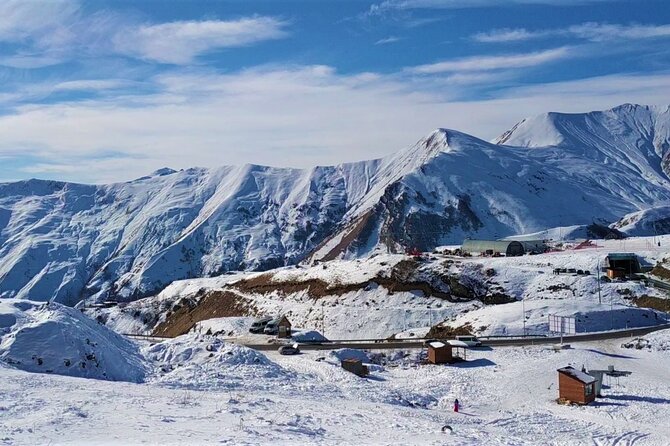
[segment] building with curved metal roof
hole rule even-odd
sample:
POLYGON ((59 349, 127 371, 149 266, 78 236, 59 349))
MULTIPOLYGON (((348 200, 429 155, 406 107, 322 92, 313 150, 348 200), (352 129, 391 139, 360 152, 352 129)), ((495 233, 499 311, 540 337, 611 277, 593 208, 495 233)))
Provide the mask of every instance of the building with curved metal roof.
POLYGON ((466 239, 461 246, 462 251, 472 254, 485 254, 489 255, 502 254, 506 256, 520 256, 524 254, 525 250, 523 245, 521 242, 512 240, 506 241, 482 240, 476 240, 466 239))

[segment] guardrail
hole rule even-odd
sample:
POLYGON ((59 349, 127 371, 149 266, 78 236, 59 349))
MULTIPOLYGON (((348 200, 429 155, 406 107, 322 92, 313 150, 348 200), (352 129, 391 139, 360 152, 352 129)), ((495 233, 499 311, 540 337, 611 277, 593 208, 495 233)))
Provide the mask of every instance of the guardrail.
POLYGON ((644 278, 642 279, 645 280, 649 283, 650 283, 655 287, 670 291, 670 283, 667 282, 653 277, 648 274, 642 274, 640 275, 644 278))
POLYGON ((174 339, 170 337, 158 336, 151 335, 135 334, 121 333, 121 335, 131 338, 133 338, 145 340, 158 340, 156 341, 174 339))

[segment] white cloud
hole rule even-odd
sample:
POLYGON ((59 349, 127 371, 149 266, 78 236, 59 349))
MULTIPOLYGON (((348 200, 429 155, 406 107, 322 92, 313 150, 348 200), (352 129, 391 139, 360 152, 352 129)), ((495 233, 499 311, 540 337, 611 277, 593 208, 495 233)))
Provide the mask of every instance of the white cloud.
POLYGON ((140 23, 137 15, 127 11, 122 13, 111 10, 84 11, 78 0, 53 0, 42 2, 23 0, 6 0, 0 3, 0 42, 9 42, 14 45, 13 52, 0 56, 0 65, 18 68, 39 68, 64 62, 84 56, 101 57, 120 54, 163 63, 184 64, 209 51, 213 50, 251 45, 259 42, 287 37, 288 22, 275 17, 259 16, 244 17, 233 20, 178 21, 166 23, 140 23))
POLYGON ((487 32, 478 33, 472 36, 472 40, 484 43, 492 43, 505 42, 522 41, 545 37, 553 34, 552 32, 540 31, 529 31, 523 28, 514 29, 504 28, 502 29, 497 29, 487 32))
POLYGON ((73 20, 79 12, 79 5, 77 1, 63 0, 53 0, 46 2, 42 2, 19 0, 5 0, 0 3, 0 41, 18 42, 27 39, 37 39, 53 33, 60 33, 64 22, 73 20))
POLYGON ((568 32, 576 36, 593 41, 605 41, 623 39, 639 39, 659 37, 670 37, 670 25, 637 25, 639 24, 627 25, 605 24, 599 23, 583 23, 585 24, 569 27, 568 32))
POLYGON ((160 93, 147 96, 124 96, 70 103, 24 106, 0 117, 0 155, 17 155, 17 147, 40 162, 26 168, 37 175, 54 174, 64 179, 98 182, 136 178, 165 165, 175 168, 251 163, 270 165, 304 167, 379 157, 401 149, 438 127, 454 128, 487 139, 495 137, 524 117, 551 110, 573 112, 608 108, 624 102, 653 103, 670 103, 670 73, 643 76, 621 75, 511 89, 491 99, 474 101, 455 100, 453 93, 463 89, 462 83, 420 77, 415 79, 369 73, 347 76, 323 66, 269 67, 224 75, 212 73, 200 75, 175 73, 152 79, 160 93), (110 152, 117 155, 101 159, 100 154, 110 152))
POLYGON ((56 84, 52 87, 52 91, 96 91, 116 89, 127 87, 133 83, 125 80, 113 79, 93 79, 89 80, 82 80, 61 82, 56 84))
POLYGON ((498 29, 473 35, 473 40, 485 43, 502 43, 516 41, 523 41, 556 36, 572 37, 597 42, 619 40, 629 40, 664 37, 670 37, 670 25, 652 25, 632 24, 626 25, 589 22, 564 28, 554 29, 528 30, 523 28, 513 29, 498 29))
POLYGON ((383 45, 397 42, 403 39, 400 38, 395 36, 389 36, 389 37, 381 39, 375 42, 375 45, 383 45))
POLYGON ((212 50, 245 46, 263 41, 283 38, 287 36, 286 27, 289 23, 273 17, 248 17, 230 21, 213 20, 201 21, 183 21, 141 26, 115 36, 114 41, 117 50, 123 53, 146 59, 164 63, 183 64, 191 62, 195 57, 212 50))
POLYGON ((532 67, 567 58, 574 54, 571 47, 562 47, 553 49, 530 53, 489 56, 476 56, 450 60, 408 68, 406 71, 417 74, 432 74, 452 72, 487 71, 494 70, 532 67))
POLYGON ((368 15, 382 15, 388 12, 396 10, 427 9, 458 9, 463 8, 496 7, 500 7, 523 4, 533 4, 561 6, 602 2, 609 0, 387 0, 371 5, 368 15))

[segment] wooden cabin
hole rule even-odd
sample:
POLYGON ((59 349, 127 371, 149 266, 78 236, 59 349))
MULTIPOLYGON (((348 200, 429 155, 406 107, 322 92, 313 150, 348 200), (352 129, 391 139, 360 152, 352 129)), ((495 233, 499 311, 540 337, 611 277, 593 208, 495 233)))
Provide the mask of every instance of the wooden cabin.
POLYGON ((365 377, 365 376, 369 375, 369 371, 368 367, 362 364, 362 361, 355 359, 343 359, 341 363, 342 368, 361 377, 365 377))
POLYGON ((277 323, 278 332, 277 337, 282 338, 291 338, 291 328, 292 326, 290 322, 286 317, 287 316, 282 316, 277 323))
POLYGON ((559 379, 559 402, 575 403, 585 405, 594 401, 596 396, 595 387, 596 379, 591 375, 568 366, 557 370, 559 379))
POLYGON ((433 364, 440 364, 449 363, 453 362, 452 347, 449 343, 438 341, 432 341, 427 344, 428 352, 428 361, 433 364))

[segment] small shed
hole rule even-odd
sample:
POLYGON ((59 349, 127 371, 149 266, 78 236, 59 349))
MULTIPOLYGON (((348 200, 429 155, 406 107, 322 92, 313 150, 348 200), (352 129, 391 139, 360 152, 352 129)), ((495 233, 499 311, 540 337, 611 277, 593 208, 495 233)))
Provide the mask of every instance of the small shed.
POLYGON ((281 316, 277 323, 278 334, 276 335, 280 338, 291 338, 291 324, 289 320, 285 316, 281 316))
POLYGON ((584 372, 578 370, 570 366, 557 370, 559 379, 559 402, 564 402, 575 403, 585 405, 594 401, 596 396, 595 388, 596 378, 584 372))
POLYGON ((364 377, 369 375, 369 370, 367 366, 363 365, 362 361, 355 359, 342 359, 341 364, 342 368, 352 373, 358 375, 356 376, 364 377))
POLYGON ((526 252, 522 243, 518 241, 479 240, 465 239, 462 245, 462 251, 472 254, 477 253, 488 255, 504 254, 506 256, 521 256, 526 252))
POLYGON ((432 341, 427 344, 428 352, 428 361, 433 364, 440 364, 449 363, 453 361, 452 351, 452 347, 449 343, 445 343, 440 341, 432 341))
POLYGON ((633 253, 609 253, 605 259, 605 267, 607 268, 608 276, 610 275, 610 270, 612 270, 612 274, 619 274, 623 273, 626 277, 640 272, 640 264, 637 255, 633 253))

